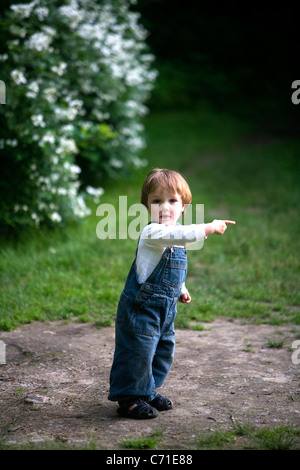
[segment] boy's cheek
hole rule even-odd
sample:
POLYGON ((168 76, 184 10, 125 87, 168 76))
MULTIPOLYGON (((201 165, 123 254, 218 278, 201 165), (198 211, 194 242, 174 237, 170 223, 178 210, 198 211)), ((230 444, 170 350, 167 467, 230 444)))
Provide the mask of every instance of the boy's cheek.
POLYGON ((152 209, 148 207, 148 212, 150 215, 152 221, 158 221, 158 211, 152 208, 152 209))

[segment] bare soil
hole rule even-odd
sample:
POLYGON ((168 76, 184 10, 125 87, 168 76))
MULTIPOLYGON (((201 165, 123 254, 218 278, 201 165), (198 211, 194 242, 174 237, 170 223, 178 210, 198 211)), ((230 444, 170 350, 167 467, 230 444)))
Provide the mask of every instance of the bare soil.
POLYGON ((0 333, 0 339, 6 343, 6 364, 0 365, 0 440, 6 444, 14 444, 21 447, 27 442, 64 442, 66 446, 82 448, 92 440, 98 449, 115 450, 120 449, 125 438, 133 438, 150 435, 157 430, 162 431, 159 449, 196 449, 198 433, 232 429, 237 423, 258 427, 289 426, 300 429, 299 377, 300 365, 292 362, 292 344, 299 336, 294 325, 281 326, 257 325, 221 318, 205 325, 206 330, 176 330, 177 341, 175 359, 171 372, 160 392, 174 400, 173 410, 161 412, 156 419, 139 421, 118 417, 116 412, 117 404, 107 401, 110 368, 114 350, 114 329, 110 327, 99 329, 90 324, 54 322, 48 323, 37 322, 20 327, 13 331, 0 333), (275 345, 279 341, 284 341, 281 348, 270 347, 271 343, 275 345))

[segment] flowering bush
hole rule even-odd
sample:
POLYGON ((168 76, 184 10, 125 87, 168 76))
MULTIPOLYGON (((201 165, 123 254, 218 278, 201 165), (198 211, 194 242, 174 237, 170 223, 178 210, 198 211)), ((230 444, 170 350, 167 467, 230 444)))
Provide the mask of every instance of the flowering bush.
POLYGON ((156 74, 151 68, 153 56, 147 52, 145 44, 146 31, 138 22, 138 14, 129 10, 132 0, 33 0, 32 2, 12 5, 1 20, 0 63, 0 78, 6 84, 6 104, 0 107, 1 150, 0 171, 2 176, 1 189, 0 214, 3 225, 16 226, 20 224, 38 226, 43 222, 59 224, 83 217, 89 212, 84 197, 80 192, 83 186, 87 186, 85 193, 97 199, 104 190, 92 186, 101 184, 103 178, 144 165, 138 154, 144 145, 142 118, 148 110, 144 104, 153 86, 156 74))

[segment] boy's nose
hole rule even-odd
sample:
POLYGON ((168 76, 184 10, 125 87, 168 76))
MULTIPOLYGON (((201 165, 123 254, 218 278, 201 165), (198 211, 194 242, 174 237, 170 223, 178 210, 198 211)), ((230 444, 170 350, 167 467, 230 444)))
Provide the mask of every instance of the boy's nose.
POLYGON ((162 203, 160 206, 160 210, 162 211, 164 211, 168 210, 169 205, 168 202, 164 202, 166 203, 162 203))

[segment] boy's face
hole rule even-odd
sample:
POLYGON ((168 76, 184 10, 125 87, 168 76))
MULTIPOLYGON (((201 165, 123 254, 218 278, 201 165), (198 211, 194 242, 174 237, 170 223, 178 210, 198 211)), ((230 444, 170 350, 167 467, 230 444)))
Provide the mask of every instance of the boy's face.
POLYGON ((151 215, 151 221, 166 225, 174 225, 182 214, 184 209, 181 197, 177 192, 175 193, 169 190, 163 190, 159 188, 155 188, 148 196, 148 203, 147 207, 149 212, 151 215))

